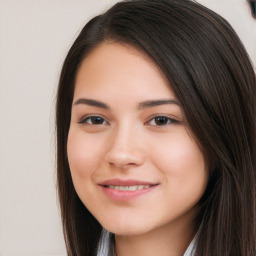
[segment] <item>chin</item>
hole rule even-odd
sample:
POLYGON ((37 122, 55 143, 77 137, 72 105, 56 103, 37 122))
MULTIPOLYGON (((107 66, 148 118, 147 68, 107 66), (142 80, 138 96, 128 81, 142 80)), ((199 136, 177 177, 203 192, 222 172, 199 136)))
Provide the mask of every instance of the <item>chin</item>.
POLYGON ((134 223, 119 223, 117 220, 116 223, 115 223, 104 225, 104 222, 102 225, 106 230, 116 235, 125 236, 132 236, 141 235, 146 233, 150 231, 150 227, 149 229, 148 225, 146 229, 146 225, 141 226, 141 225, 139 226, 134 223))

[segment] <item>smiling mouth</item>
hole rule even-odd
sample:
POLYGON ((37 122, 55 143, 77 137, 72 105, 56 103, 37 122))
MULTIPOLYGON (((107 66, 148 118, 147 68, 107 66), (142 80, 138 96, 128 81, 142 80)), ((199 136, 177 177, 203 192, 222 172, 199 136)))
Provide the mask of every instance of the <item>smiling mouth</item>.
POLYGON ((140 185, 124 186, 120 186, 108 185, 104 185, 104 187, 117 190, 122 191, 133 191, 147 189, 151 187, 153 185, 140 185))
POLYGON ((110 198, 116 201, 129 201, 137 198, 141 196, 149 193, 154 190, 160 184, 150 184, 147 182, 132 180, 124 181, 116 179, 115 180, 111 180, 107 181, 99 185, 102 187, 102 191, 110 198))
POLYGON ((106 196, 116 201, 129 201, 137 198, 141 196, 146 194, 150 194, 155 188, 159 186, 159 183, 156 183, 134 179, 128 179, 126 180, 122 179, 115 178, 111 179, 108 179, 99 184, 106 196))

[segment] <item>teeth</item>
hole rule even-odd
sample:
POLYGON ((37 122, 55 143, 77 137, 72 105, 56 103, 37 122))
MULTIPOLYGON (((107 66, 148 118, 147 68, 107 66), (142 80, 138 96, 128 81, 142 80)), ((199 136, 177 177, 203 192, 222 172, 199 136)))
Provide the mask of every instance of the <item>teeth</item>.
POLYGON ((132 191, 146 189, 150 187, 150 185, 141 185, 125 186, 117 186, 109 185, 108 187, 112 189, 123 191, 132 191))

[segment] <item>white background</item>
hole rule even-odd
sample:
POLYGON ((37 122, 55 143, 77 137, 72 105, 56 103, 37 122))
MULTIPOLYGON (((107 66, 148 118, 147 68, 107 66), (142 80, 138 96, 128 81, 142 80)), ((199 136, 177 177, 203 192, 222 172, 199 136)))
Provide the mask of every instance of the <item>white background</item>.
MULTIPOLYGON (((66 254, 63 240, 55 188, 56 179, 55 168, 54 123, 54 115, 55 95, 60 69, 66 53, 86 21, 105 9, 116 0, 0 0, 0 256, 54 256, 66 254)), ((226 17, 232 24, 244 42, 252 58, 256 64, 256 21, 251 18, 249 9, 244 0, 199 0, 226 17)))

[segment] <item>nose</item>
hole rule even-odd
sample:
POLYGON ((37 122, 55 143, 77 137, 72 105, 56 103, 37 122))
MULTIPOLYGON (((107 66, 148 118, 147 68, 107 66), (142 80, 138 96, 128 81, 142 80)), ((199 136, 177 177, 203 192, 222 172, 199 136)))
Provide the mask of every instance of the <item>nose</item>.
POLYGON ((116 131, 111 137, 108 149, 105 155, 105 161, 111 165, 121 169, 125 169, 142 165, 145 162, 146 156, 143 146, 142 140, 136 132, 136 131, 133 132, 127 128, 122 130, 116 131))

